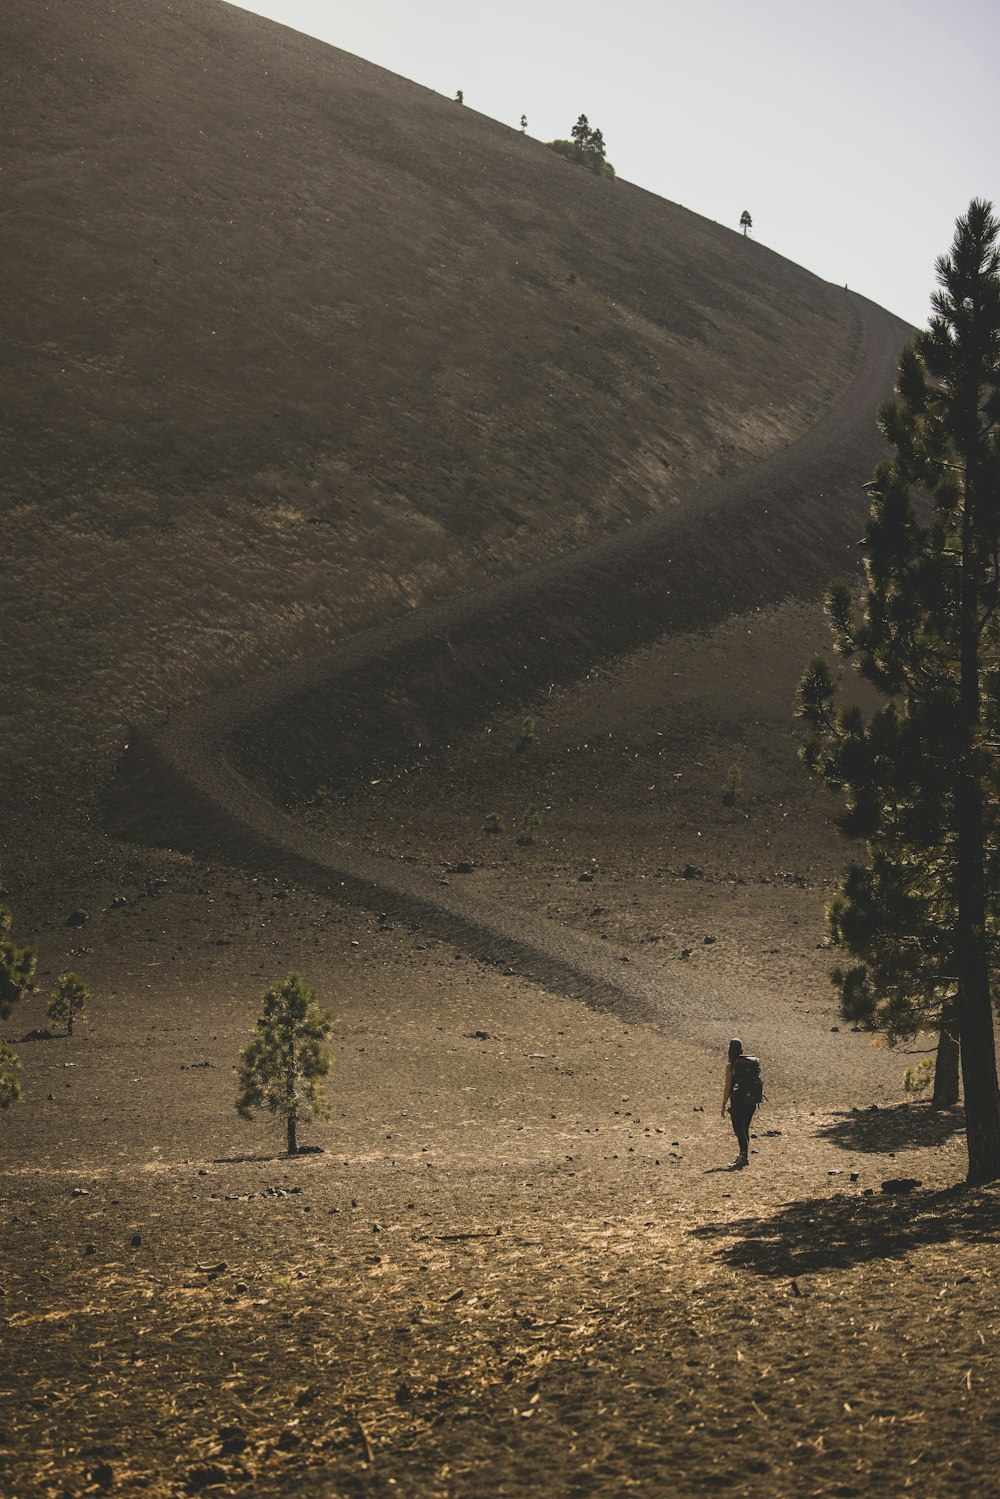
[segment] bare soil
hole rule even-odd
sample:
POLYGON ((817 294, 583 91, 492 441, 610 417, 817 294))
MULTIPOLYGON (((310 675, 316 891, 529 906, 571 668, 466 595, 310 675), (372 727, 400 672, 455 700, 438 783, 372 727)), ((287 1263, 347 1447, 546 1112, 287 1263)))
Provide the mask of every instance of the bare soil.
POLYGON ((4 215, 12 240, 9 568, 3 598, 3 899, 39 955, 39 989, 0 1030, 21 1054, 25 1100, 0 1119, 0 1492, 12 1499, 104 1493, 378 1496, 673 1494, 992 1496, 1000 1450, 996 1190, 965 1188, 963 1118, 906 1099, 901 1077, 927 1047, 887 1053, 841 1023, 833 1004, 822 910, 844 863, 826 798, 800 772, 791 707, 801 665, 826 640, 816 581, 854 553, 886 351, 906 330, 747 241, 621 183, 600 183, 493 121, 223 5, 179 0, 160 13, 90 0, 57 8, 13 0, 0 23, 19 148, 4 215), (278 1123, 235 1116, 233 1066, 268 984, 295 968, 336 1015, 329 1115, 302 1128, 308 1151, 288 1159, 278 1123), (725 1042, 735 1033, 763 1057, 766 1089, 745 1171, 720 1108, 725 1042), (89 1018, 72 1038, 47 1035, 45 996, 67 968, 90 984, 89 1018), (678 538, 670 614, 640 554, 678 538), (374 686, 339 700, 333 689, 374 659, 374 686), (330 690, 307 714, 303 681, 330 690))
MULTIPOLYGON (((676 638, 539 705, 534 746, 518 754, 519 722, 494 722, 454 743, 451 753, 307 810, 307 821, 498 905, 584 932, 665 997, 662 1019, 636 1024, 593 1009, 373 910, 351 909, 260 869, 106 846, 94 877, 73 887, 20 890, 17 911, 45 954, 44 983, 69 964, 85 970, 94 990, 90 1023, 72 1038, 21 1039, 29 1099, 4 1121, 5 1456, 10 1494, 99 1492, 443 1495, 732 1491, 749 1494, 990 1494, 997 1442, 996 1191, 965 1189, 961 1111, 937 1116, 903 1097, 902 1070, 918 1056, 884 1053, 839 1025, 826 978, 822 906, 837 867, 826 802, 800 777, 783 686, 819 616, 794 607, 702 637, 676 638), (232 1066, 266 982, 298 967, 337 1014, 331 1115, 303 1132, 323 1153, 284 1157, 280 1126, 236 1119, 232 1066), (756 1118, 750 1168, 736 1172, 731 1128, 719 1113, 724 1043, 735 1028, 764 1057, 768 1099, 756 1118), (531 796, 543 812, 534 844, 480 830, 483 809, 516 809, 531 796), (668 1002, 682 976, 700 1007, 677 1029, 668 1002), (739 754, 746 773, 734 805, 724 803, 725 769, 739 754), (86 901, 87 926, 66 930, 64 913, 86 901), (733 694, 756 708, 733 732, 733 694), (881 1190, 894 1177, 922 1184, 906 1196, 881 1190)), ((36 999, 18 1016, 24 1038, 45 1025, 36 999)))

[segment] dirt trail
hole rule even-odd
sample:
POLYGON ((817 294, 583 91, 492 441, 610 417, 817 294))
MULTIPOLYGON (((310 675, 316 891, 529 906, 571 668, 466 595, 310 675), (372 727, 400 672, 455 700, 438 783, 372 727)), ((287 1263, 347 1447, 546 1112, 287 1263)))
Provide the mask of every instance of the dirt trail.
MULTIPOLYGON (((570 679, 592 663, 674 630, 707 627, 737 610, 765 606, 787 596, 791 577, 803 595, 815 594, 834 570, 849 564, 863 513, 863 484, 880 449, 872 412, 891 386, 902 330, 898 321, 862 299, 853 299, 859 322, 858 368, 853 384, 808 434, 764 465, 692 495, 686 505, 598 547, 428 615, 391 626, 175 715, 155 736, 136 736, 126 752, 108 808, 111 824, 148 840, 238 856, 369 910, 384 910, 488 962, 515 970, 562 994, 631 1021, 653 1022, 694 1044, 714 1042, 738 1009, 733 996, 677 976, 667 989, 585 935, 517 910, 499 908, 420 869, 352 850, 316 834, 277 803, 332 777, 347 771, 379 749, 405 753, 425 730, 428 694, 441 721, 452 724, 526 696, 548 681, 570 679)), ((759 1032, 781 1053, 794 1081, 795 1052, 762 1012, 759 1032)))

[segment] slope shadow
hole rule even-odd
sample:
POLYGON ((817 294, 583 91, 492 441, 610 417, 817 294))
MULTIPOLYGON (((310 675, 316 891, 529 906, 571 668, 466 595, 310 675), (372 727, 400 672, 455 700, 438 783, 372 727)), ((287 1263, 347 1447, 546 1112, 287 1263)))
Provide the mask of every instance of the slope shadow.
POLYGON ((831 1122, 823 1125, 817 1131, 818 1136, 843 1149, 871 1153, 889 1153, 902 1149, 940 1146, 965 1129, 965 1117, 963 1108, 932 1110, 929 1105, 904 1103, 885 1108, 874 1105, 864 1110, 854 1109, 835 1114, 831 1122))
POLYGON ((705 1241, 737 1238, 735 1243, 723 1243, 714 1256, 733 1268, 747 1269, 766 1277, 794 1276, 815 1271, 847 1267, 867 1261, 899 1257, 924 1245, 960 1242, 1000 1244, 1000 1188, 970 1188, 963 1185, 932 1192, 916 1192, 903 1198, 895 1196, 814 1198, 793 1202, 769 1218, 742 1218, 726 1224, 705 1224, 691 1231, 692 1237, 705 1241))

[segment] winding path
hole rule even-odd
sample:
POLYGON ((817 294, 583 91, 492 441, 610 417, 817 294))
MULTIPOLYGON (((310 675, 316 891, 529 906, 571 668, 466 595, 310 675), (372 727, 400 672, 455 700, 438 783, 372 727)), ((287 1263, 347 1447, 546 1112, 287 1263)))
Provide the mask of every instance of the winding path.
MULTIPOLYGON (((329 749, 330 724, 344 708, 356 723, 380 712, 386 683, 408 682, 410 692, 445 690, 460 716, 471 717, 509 701, 521 703, 551 680, 568 680, 595 661, 646 643, 672 630, 709 626, 731 614, 795 595, 814 598, 834 571, 850 569, 867 507, 863 487, 882 448, 873 424, 876 405, 890 391, 906 325, 863 299, 851 298, 861 334, 854 381, 809 433, 755 469, 699 490, 674 509, 612 540, 425 615, 410 618, 175 714, 156 734, 135 734, 121 765, 110 806, 113 825, 149 841, 228 854, 369 910, 382 910, 481 958, 630 1022, 655 1022, 679 1040, 715 1043, 735 1013, 733 1000, 679 973, 666 988, 580 932, 478 899, 473 886, 444 885, 423 869, 344 848, 280 809, 264 790, 280 757, 281 727, 290 714, 329 749)), ((356 764, 376 740, 363 738, 344 751, 344 766, 356 764)))

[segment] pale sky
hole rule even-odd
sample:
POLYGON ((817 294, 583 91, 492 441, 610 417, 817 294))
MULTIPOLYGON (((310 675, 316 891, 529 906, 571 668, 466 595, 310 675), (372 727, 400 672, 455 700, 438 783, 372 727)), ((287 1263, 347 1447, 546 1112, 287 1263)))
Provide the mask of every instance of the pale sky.
POLYGON ((956 219, 976 196, 1000 207, 1000 2, 989 0, 840 0, 835 5, 803 0, 593 0, 509 0, 487 6, 468 0, 242 0, 241 5, 450 96, 462 88, 466 105, 512 126, 526 113, 529 134, 541 140, 566 137, 581 111, 602 134, 618 176, 736 230, 743 208, 751 213, 755 238, 826 279, 858 291, 921 327, 927 320, 936 257, 949 248, 956 219))

